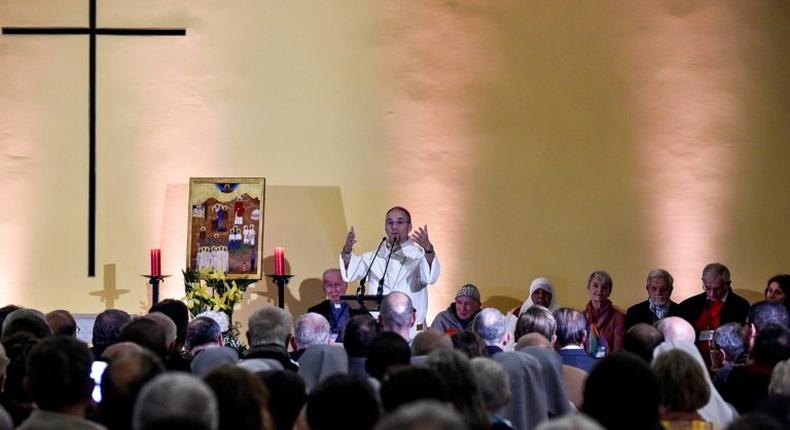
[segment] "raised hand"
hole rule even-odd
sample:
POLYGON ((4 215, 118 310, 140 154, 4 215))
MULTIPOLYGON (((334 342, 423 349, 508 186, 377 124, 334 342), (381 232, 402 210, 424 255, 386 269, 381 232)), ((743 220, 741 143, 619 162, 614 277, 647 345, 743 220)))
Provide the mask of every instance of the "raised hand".
POLYGON ((356 235, 354 230, 354 226, 352 225, 347 235, 346 241, 343 247, 342 252, 344 254, 350 254, 353 250, 353 245, 357 242, 356 235))
POLYGON ((415 242, 421 247, 428 253, 433 253, 433 246, 429 238, 428 232, 427 225, 423 226, 419 227, 411 234, 411 239, 415 242))

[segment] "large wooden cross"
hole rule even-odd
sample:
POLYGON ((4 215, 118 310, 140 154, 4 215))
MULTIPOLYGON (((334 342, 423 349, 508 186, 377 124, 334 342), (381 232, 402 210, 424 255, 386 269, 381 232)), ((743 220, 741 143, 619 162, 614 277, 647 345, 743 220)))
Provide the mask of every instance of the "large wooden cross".
POLYGON ((88 35, 89 45, 89 154, 88 221, 88 277, 95 277, 96 223, 96 67, 96 35, 123 36, 186 36, 186 29, 152 28, 111 28, 97 27, 96 19, 97 13, 97 0, 89 0, 89 27, 1 27, 2 34, 11 35, 88 35))

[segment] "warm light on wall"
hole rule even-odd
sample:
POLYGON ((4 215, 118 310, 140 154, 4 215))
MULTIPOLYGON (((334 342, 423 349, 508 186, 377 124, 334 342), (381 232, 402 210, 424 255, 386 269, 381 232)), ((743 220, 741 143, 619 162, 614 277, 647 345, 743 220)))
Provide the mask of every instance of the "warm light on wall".
POLYGON ((476 105, 473 88, 485 81, 484 75, 496 62, 490 46, 492 28, 480 16, 437 2, 391 3, 388 17, 399 31, 391 41, 386 60, 394 77, 393 99, 389 103, 388 129, 390 134, 389 151, 392 155, 392 168, 388 170, 388 181, 395 186, 394 203, 406 205, 415 215, 413 229, 427 223, 431 240, 435 244, 442 266, 442 275, 436 286, 431 287, 428 315, 428 321, 451 302, 458 286, 468 281, 461 278, 462 244, 459 239, 464 237, 463 217, 472 202, 468 197, 479 155, 478 135, 472 127, 476 105), (452 49, 447 49, 447 42, 452 40, 452 49))
POLYGON ((643 30, 631 31, 632 36, 623 41, 629 64, 627 89, 635 114, 634 141, 642 175, 637 179, 644 203, 645 218, 653 248, 653 261, 672 272, 675 278, 675 299, 681 299, 701 291, 699 278, 704 264, 722 259, 721 248, 727 239, 725 230, 731 221, 729 207, 735 182, 736 138, 743 114, 738 108, 737 85, 741 70, 735 65, 740 54, 738 21, 725 4, 711 5, 698 4, 690 9, 682 20, 665 10, 654 10, 642 3, 630 13, 630 25, 643 30))

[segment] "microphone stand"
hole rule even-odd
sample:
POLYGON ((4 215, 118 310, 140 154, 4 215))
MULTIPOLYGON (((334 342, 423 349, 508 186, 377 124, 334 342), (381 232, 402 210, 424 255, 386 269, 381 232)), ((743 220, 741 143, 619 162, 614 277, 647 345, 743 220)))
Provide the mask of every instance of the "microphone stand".
POLYGON ((373 263, 381 247, 386 240, 386 237, 383 237, 378 246, 373 256, 369 265, 368 269, 365 274, 361 279, 358 286, 356 296, 362 310, 366 310, 363 300, 363 296, 365 291, 365 284, 368 277, 371 271, 373 263))
POLYGON ((390 252, 387 258, 384 271, 379 281, 376 298, 377 303, 379 307, 383 299, 383 284, 390 260, 395 248, 395 245, 400 242, 398 237, 394 237, 391 246, 390 252))

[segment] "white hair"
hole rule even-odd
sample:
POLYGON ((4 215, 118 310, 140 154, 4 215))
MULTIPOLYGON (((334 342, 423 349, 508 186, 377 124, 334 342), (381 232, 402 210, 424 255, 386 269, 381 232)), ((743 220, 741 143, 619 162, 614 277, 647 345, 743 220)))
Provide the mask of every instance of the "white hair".
POLYGON ((212 430, 217 430, 219 426, 219 419, 218 404, 214 394, 207 384, 200 379, 190 374, 181 372, 173 372, 159 375, 142 388, 135 403, 132 418, 132 429, 137 430, 143 430, 148 426, 162 420, 175 420, 182 419, 192 421, 212 430))

